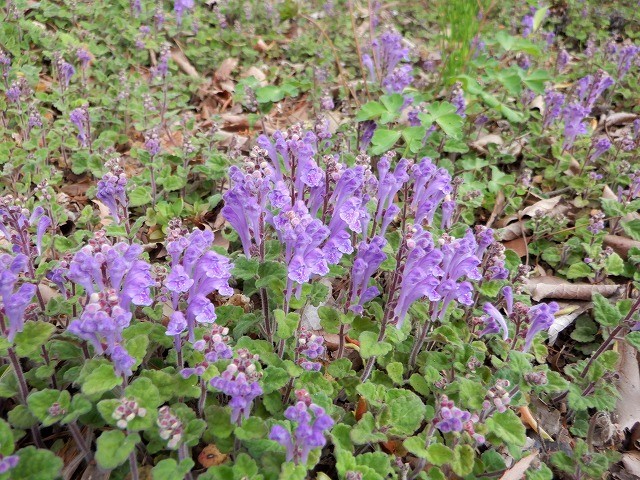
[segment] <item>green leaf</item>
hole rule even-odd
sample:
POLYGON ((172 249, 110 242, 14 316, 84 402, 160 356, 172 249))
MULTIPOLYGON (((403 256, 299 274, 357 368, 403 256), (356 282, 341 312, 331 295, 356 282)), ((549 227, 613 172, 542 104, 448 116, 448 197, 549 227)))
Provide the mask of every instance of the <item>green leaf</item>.
MULTIPOLYGON (((448 102, 433 102, 428 107, 429 114, 424 118, 426 126, 432 122, 437 123, 444 132, 449 136, 455 138, 460 138, 462 135, 462 128, 464 120, 461 116, 456 113, 457 109, 455 106, 448 102)), ((422 120, 424 114, 418 115, 422 120)))
POLYGON ((364 104, 358 112, 356 116, 356 121, 360 122, 373 119, 377 119, 383 114, 387 112, 387 108, 378 102, 372 101, 364 104))
POLYGON ((174 459, 170 458, 159 461, 157 465, 153 467, 151 472, 153 480, 171 480, 184 478, 189 471, 195 466, 195 462, 190 458, 182 461, 178 464, 174 459))
POLYGON ((158 407, 162 402, 158 388, 153 383, 151 379, 144 377, 139 377, 132 382, 125 390, 125 397, 135 399, 138 405, 146 409, 153 409, 158 407))
POLYGON ((264 420, 257 417, 251 417, 242 421, 242 425, 235 428, 235 436, 240 440, 253 440, 261 438, 266 438, 268 432, 268 428, 264 420))
POLYGON ((367 359, 373 356, 379 356, 384 355, 392 350, 392 346, 388 343, 378 341, 378 334, 370 331, 361 332, 359 339, 360 343, 360 354, 362 358, 367 359))
POLYGON ((258 268, 260 264, 257 259, 248 259, 243 256, 238 256, 234 261, 234 268, 232 273, 234 277, 243 280, 250 280, 256 278, 258 275, 258 268))
POLYGON ((290 378, 289 373, 284 369, 270 365, 262 372, 264 373, 262 382, 263 386, 264 393, 266 394, 279 389, 285 386, 288 382, 290 378))
POLYGON ((622 318, 621 314, 616 307, 609 302, 605 297, 598 293, 593 293, 592 299, 594 306, 594 315, 597 322, 604 326, 609 327, 617 326, 622 318))
POLYGON ((401 132, 387 129, 378 128, 375 131, 371 141, 372 145, 373 146, 371 150, 372 154, 377 155, 384 153, 390 150, 401 136, 401 132))
POLYGON ((35 354, 39 357, 41 354, 40 349, 47 341, 55 329, 55 325, 47 322, 26 322, 23 331, 16 334, 15 338, 16 352, 19 357, 30 357, 35 354))
POLYGON ((624 262, 620 256, 616 253, 611 253, 613 254, 609 255, 605 261, 605 268, 606 272, 610 275, 619 275, 623 273, 624 269, 624 262))
POLYGON ((417 395, 411 391, 400 389, 392 389, 387 392, 385 402, 389 411, 389 419, 390 431, 402 435, 410 435, 415 432, 422 422, 425 412, 425 407, 423 403, 417 395))
POLYGON ((566 274, 567 279, 575 279, 587 277, 591 276, 593 274, 593 270, 588 265, 583 262, 579 262, 571 265, 566 274))
POLYGON ((15 446, 14 442, 14 438, 9 424, 4 420, 0 418, 0 455, 6 456, 11 455, 14 451, 15 446))
POLYGON ((320 323, 323 329, 329 333, 338 334, 341 322, 341 316, 339 312, 334 308, 329 307, 325 306, 320 306, 318 309, 318 315, 320 319, 320 323))
POLYGON ((548 6, 544 6, 546 7, 539 8, 535 13, 533 17, 533 32, 536 32, 540 27, 545 18, 550 7, 548 6))
POLYGON ((475 453, 472 447, 468 445, 456 445, 454 452, 454 457, 451 463, 451 467, 456 474, 460 476, 465 476, 471 473, 473 469, 475 453))
POLYGON ((96 395, 104 393, 114 388, 122 383, 122 378, 116 375, 113 365, 109 364, 102 364, 88 374, 84 380, 81 388, 83 393, 87 395, 96 395))
POLYGON ((132 370, 135 371, 139 367, 143 360, 146 355, 149 342, 149 336, 145 334, 140 334, 142 335, 137 335, 132 338, 126 340, 124 345, 127 351, 135 360, 132 370))
POLYGON ((625 221, 621 222, 621 226, 627 235, 636 241, 640 241, 640 219, 633 219, 635 220, 625 221))
POLYGON ((276 335, 279 339, 285 340, 293 337, 298 327, 300 319, 300 315, 296 313, 290 313, 285 315, 285 311, 277 309, 273 313, 277 324, 276 335))
POLYGON ((37 449, 33 446, 29 446, 18 451, 17 454, 19 458, 18 466, 11 470, 11 480, 49 480, 57 478, 63 465, 62 459, 49 450, 37 449))
POLYGON ((395 384, 402 384, 403 382, 404 365, 399 362, 393 362, 388 364, 386 368, 389 376, 395 384))
POLYGON ((449 463, 454 459, 454 454, 452 450, 448 447, 440 443, 434 443, 427 448, 426 459, 431 463, 437 466, 441 466, 449 463))
POLYGON ((386 435, 376 431, 375 420, 371 412, 366 412, 351 430, 350 437, 354 444, 359 445, 384 441, 387 439, 386 435))
POLYGON ((338 379, 353 375, 355 375, 355 372, 352 368, 352 362, 347 358, 341 358, 333 361, 329 364, 327 368, 327 372, 333 377, 338 379))
POLYGON ((62 417, 69 409, 71 401, 71 394, 66 390, 61 392, 57 390, 49 389, 45 389, 31 393, 27 399, 29 409, 41 422, 44 427, 52 425, 62 418, 62 417), (54 403, 58 403, 61 414, 52 417, 49 410, 54 403))
POLYGON ((139 186, 132 190, 129 194, 129 206, 134 207, 143 206, 151 203, 152 199, 150 187, 139 186))
POLYGON ((640 331, 632 331, 634 332, 630 332, 625 336, 625 340, 631 345, 639 351, 640 351, 640 331))
POLYGON ((496 413, 485 422, 489 432, 493 434, 510 446, 520 446, 524 445, 526 438, 525 428, 522 423, 522 422, 512 410, 507 410, 502 413, 496 413))
POLYGON ((140 442, 140 436, 136 433, 126 435, 122 432, 118 430, 110 430, 102 433, 96 442, 97 446, 97 450, 95 456, 96 461, 101 468, 111 470, 121 465, 127 460, 130 453, 134 451, 136 444, 140 442))

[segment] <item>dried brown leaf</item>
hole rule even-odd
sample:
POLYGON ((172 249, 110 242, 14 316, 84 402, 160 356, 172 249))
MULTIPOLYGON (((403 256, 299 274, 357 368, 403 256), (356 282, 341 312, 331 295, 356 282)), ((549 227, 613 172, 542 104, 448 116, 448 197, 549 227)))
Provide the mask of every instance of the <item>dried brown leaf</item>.
POLYGON ((516 239, 504 242, 503 241, 504 248, 512 250, 517 253, 519 257, 523 257, 527 255, 528 250, 527 247, 528 241, 523 237, 521 237, 516 239))
POLYGON ((623 258, 626 259, 631 248, 640 248, 640 241, 633 240, 625 237, 614 235, 605 235, 603 242, 605 246, 610 247, 619 255, 623 258))
POLYGON ((534 460, 539 456, 537 451, 521 459, 517 462, 500 477, 500 480, 519 480, 525 478, 525 474, 528 469, 531 465, 534 460))
POLYGON ((635 452, 627 452, 622 455, 622 463, 627 471, 629 473, 637 478, 640 478, 640 452, 633 451, 635 452))
POLYGON ((636 422, 640 421, 640 410, 638 407, 638 402, 640 398, 640 370, 638 361, 637 350, 625 341, 618 342, 619 362, 617 371, 619 376, 618 383, 619 392, 620 396, 616 406, 616 411, 618 418, 618 424, 620 429, 631 428, 636 422))
POLYGON ((182 50, 178 48, 171 48, 171 56, 173 60, 178 66, 181 71, 193 78, 201 78, 194 66, 190 62, 182 50))
POLYGON ((550 276, 526 279, 525 286, 534 300, 538 301, 549 298, 553 299, 576 300, 591 300, 593 293, 599 293, 606 297, 612 296, 617 292, 620 287, 619 285, 596 285, 581 283, 571 283, 561 278, 550 276))
POLYGON ((495 221, 498 216, 503 212, 506 204, 506 198, 502 190, 499 190, 497 194, 493 209, 491 215, 486 224, 487 227, 491 227, 495 221))
POLYGON ((506 242, 521 238, 531 233, 531 229, 525 226, 525 221, 519 221, 510 224, 504 227, 497 230, 496 233, 499 240, 503 242, 506 242))
POLYGON ((222 464, 227 459, 228 455, 221 452, 215 444, 208 444, 202 451, 198 456, 198 461, 204 468, 208 468, 222 464))
POLYGON ((546 199, 541 200, 530 206, 522 210, 522 216, 532 216, 536 214, 536 212, 540 211, 546 214, 554 211, 559 204, 562 199, 561 195, 557 196, 546 199))

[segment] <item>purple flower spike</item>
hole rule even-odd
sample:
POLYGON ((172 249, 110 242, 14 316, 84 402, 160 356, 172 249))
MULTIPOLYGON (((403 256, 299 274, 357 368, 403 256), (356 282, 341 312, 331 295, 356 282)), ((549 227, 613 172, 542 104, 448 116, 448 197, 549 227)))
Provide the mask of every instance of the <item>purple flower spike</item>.
MULTIPOLYGON (((508 327, 506 322, 504 318, 500 312, 490 303, 484 303, 483 309, 488 316, 495 322, 498 324, 499 328, 502 332, 503 340, 508 340, 508 327)), ((490 332, 493 333, 499 333, 497 332, 490 332)), ((490 322, 487 323, 490 324, 490 322)))
POLYGON ((237 352, 237 357, 218 377, 214 377, 210 382, 211 386, 231 397, 229 405, 232 411, 231 416, 231 421, 233 424, 240 425, 243 418, 245 419, 249 417, 253 401, 259 396, 262 395, 263 391, 258 382, 260 375, 257 371, 254 363, 257 359, 257 355, 252 355, 246 350, 242 349, 237 352))
POLYGON ((286 449, 286 462, 292 461, 297 465, 306 463, 310 452, 316 448, 322 448, 326 444, 325 431, 331 428, 334 424, 333 419, 319 406, 311 402, 309 394, 304 390, 297 390, 296 394, 298 401, 294 406, 290 406, 285 412, 285 417, 296 425, 292 433, 280 425, 273 426, 268 438, 277 442, 286 449))
POLYGON ((555 301, 548 304, 539 304, 530 308, 528 313, 529 325, 525 341, 524 351, 528 351, 536 334, 542 331, 548 330, 554 322, 555 318, 554 314, 559 311, 559 306, 555 301))

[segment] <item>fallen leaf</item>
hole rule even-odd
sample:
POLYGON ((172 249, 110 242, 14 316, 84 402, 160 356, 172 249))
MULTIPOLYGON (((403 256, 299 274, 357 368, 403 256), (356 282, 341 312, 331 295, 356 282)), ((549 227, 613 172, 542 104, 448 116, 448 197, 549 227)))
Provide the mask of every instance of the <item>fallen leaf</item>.
POLYGON ((562 199, 562 195, 550 198, 541 200, 530 206, 522 210, 522 216, 535 216, 536 212, 540 211, 546 214, 550 212, 556 208, 562 199))
POLYGON ((496 230, 496 234, 499 240, 503 242, 507 242, 510 241, 527 236, 532 232, 530 228, 526 227, 524 221, 519 221, 510 224, 502 228, 496 230))
POLYGON ((622 462, 628 473, 632 474, 638 478, 640 478, 640 452, 627 452, 622 455, 622 462))
POLYGON ((359 421, 362 417, 368 410, 366 401, 363 397, 359 397, 355 412, 355 417, 356 421, 359 421))
POLYGON ((210 444, 206 446, 198 456, 198 461, 203 468, 208 468, 222 464, 227 459, 228 455, 221 452, 215 444, 210 444))
POLYGON ((237 58, 230 57, 222 61, 220 65, 213 75, 214 79, 219 82, 231 79, 231 74, 237 66, 239 62, 237 58))
POLYGON ((468 145, 475 150, 485 154, 489 152, 485 147, 490 144, 494 144, 500 146, 504 144, 504 140, 499 135, 495 134, 488 134, 480 137, 476 140, 472 142, 468 145))
POLYGON ((621 430, 627 428, 631 429, 636 422, 640 421, 640 410, 637 405, 640 399, 640 371, 636 349, 623 340, 618 342, 619 361, 617 372, 619 376, 618 381, 618 391, 620 396, 616 406, 616 411, 618 418, 617 422, 621 430))
POLYGON ((246 71, 242 73, 241 77, 245 78, 253 76, 258 81, 261 86, 267 85, 266 76, 264 72, 255 66, 251 65, 246 71))
POLYGON ((554 299, 575 300, 591 300, 593 293, 599 293, 606 297, 612 296, 617 292, 620 287, 619 285, 595 285, 584 283, 572 283, 560 278, 551 276, 541 277, 530 278, 525 281, 525 287, 535 301, 550 298, 554 299))
POLYGON ((491 227, 495 221, 498 216, 503 212, 506 204, 506 198, 502 190, 499 190, 496 196, 496 198, 492 212, 486 224, 487 227, 491 227))
POLYGON ((573 305, 569 307, 569 311, 562 312, 562 314, 555 317, 555 319, 548 331, 549 337, 548 345, 553 345, 557 339, 558 334, 572 324, 576 318, 590 308, 590 304, 582 304, 578 305, 573 305))
POLYGON ((517 462, 500 477, 500 480, 519 480, 524 478, 526 472, 531 465, 531 463, 539 456, 537 451, 521 459, 517 462))
POLYGON ((523 423, 530 428, 540 435, 543 440, 554 441, 552 437, 540 426, 538 422, 533 416, 528 406, 519 407, 520 416, 523 423))
POLYGON ((528 251, 527 247, 528 241, 524 237, 520 237, 509 241, 503 242, 503 246, 507 249, 513 250, 520 257, 526 256, 528 251))
POLYGON ((598 130, 601 130, 603 125, 608 128, 614 126, 624 124, 629 124, 638 118, 637 114, 626 112, 615 112, 605 118, 600 123, 598 130))
POLYGON ((610 247, 619 255, 624 259, 627 259, 629 252, 631 248, 640 248, 640 241, 633 240, 625 237, 615 235, 611 235, 607 234, 604 238, 603 242, 605 246, 610 247))
POLYGON ((194 66, 190 62, 186 56, 181 49, 177 48, 171 48, 171 56, 173 60, 178 66, 181 71, 193 78, 201 78, 194 66))
MULTIPOLYGON (((618 200, 618 196, 607 186, 605 185, 603 189, 602 197, 606 199, 618 200)), ((632 212, 622 217, 623 220, 628 221, 636 219, 640 219, 640 213, 636 212, 632 212)))

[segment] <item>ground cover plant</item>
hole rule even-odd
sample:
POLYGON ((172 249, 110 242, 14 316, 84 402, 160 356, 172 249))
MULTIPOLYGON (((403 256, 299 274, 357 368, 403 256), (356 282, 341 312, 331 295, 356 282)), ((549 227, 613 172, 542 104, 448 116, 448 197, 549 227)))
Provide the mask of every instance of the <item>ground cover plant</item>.
POLYGON ((640 347, 640 115, 638 103, 640 28, 635 2, 454 0, 429 2, 329 1, 117 1, 57 2, 7 1, 0 27, 0 399, 0 479, 419 479, 627 479, 640 477, 640 375, 637 352, 640 347))

